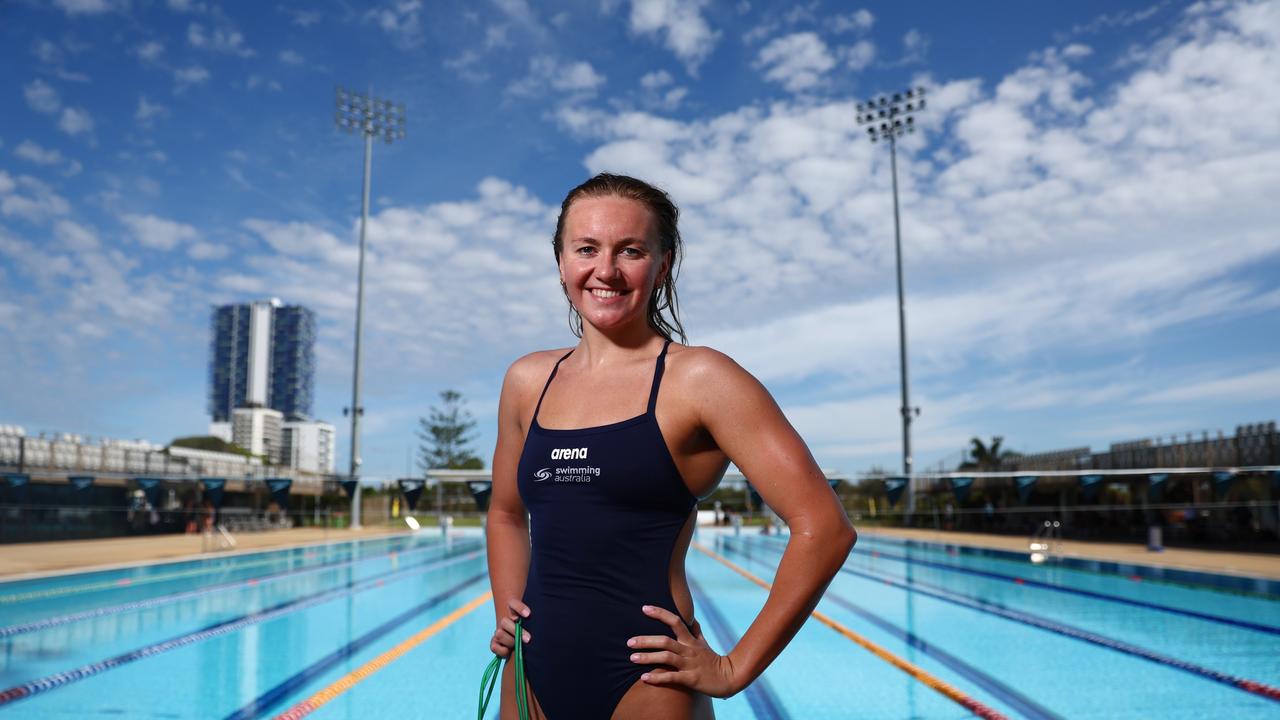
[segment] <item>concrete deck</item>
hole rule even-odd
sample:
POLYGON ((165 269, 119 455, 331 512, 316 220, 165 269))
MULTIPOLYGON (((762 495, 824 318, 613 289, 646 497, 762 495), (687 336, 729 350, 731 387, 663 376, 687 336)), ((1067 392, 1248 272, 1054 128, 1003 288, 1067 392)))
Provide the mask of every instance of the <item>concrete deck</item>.
POLYGON ((0 545, 0 580, 12 580, 27 576, 34 576, 64 572, 107 569, 153 562, 216 557, 241 552, 336 542, 406 532, 404 527, 367 526, 359 531, 343 529, 300 528, 235 535, 236 547, 230 551, 203 552, 203 536, 180 534, 86 540, 6 544, 0 545))
MULTIPOLYGON (((1144 545, 1063 540, 1061 544, 1063 555, 1076 558, 1117 562, 1139 565, 1254 577, 1280 580, 1280 556, 1175 548, 1167 548, 1161 552, 1149 552, 1144 545)), ((914 529, 888 528, 859 528, 859 534, 864 537, 881 536, 1028 553, 1029 537, 914 529)))

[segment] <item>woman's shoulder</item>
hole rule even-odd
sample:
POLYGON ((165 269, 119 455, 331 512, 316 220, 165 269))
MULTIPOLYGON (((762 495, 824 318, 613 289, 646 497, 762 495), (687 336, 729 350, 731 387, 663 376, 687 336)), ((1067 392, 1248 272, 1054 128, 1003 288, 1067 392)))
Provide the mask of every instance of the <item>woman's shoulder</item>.
POLYGON ((510 389, 514 391, 527 391, 532 387, 540 389, 558 360, 564 356, 572 348, 562 348, 536 351, 527 354, 516 359, 508 368, 504 382, 504 389, 510 389))
POLYGON ((751 379, 750 374, 728 355, 711 347, 703 346, 683 345, 673 342, 668 351, 668 368, 673 378, 679 381, 700 385, 710 382, 720 384, 751 379))

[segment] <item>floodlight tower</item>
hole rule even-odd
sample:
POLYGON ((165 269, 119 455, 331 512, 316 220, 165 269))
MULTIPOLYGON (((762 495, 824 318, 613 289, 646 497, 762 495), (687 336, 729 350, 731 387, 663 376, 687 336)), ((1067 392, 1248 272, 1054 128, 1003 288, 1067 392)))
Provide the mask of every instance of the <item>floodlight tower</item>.
POLYGON ((904 134, 915 132, 913 113, 923 110, 926 106, 925 88, 917 87, 857 104, 858 124, 867 126, 868 137, 872 143, 887 141, 890 147, 896 256, 900 341, 901 407, 903 442, 903 472, 906 477, 907 513, 912 515, 915 510, 914 483, 912 477, 912 459, 910 439, 910 427, 913 417, 919 414, 919 409, 910 406, 909 393, 905 311, 896 160, 896 139, 904 134))
POLYGON ((405 137, 405 106, 372 95, 355 93, 338 86, 336 94, 335 121, 338 127, 351 133, 361 133, 364 138, 364 163, 361 219, 359 237, 358 277, 354 353, 352 405, 344 410, 344 415, 350 414, 351 426, 350 478, 357 481, 352 500, 352 530, 360 530, 361 493, 358 481, 361 463, 360 452, 360 419, 363 413, 361 400, 362 325, 366 230, 369 209, 372 143, 375 138, 381 138, 388 144, 405 137))

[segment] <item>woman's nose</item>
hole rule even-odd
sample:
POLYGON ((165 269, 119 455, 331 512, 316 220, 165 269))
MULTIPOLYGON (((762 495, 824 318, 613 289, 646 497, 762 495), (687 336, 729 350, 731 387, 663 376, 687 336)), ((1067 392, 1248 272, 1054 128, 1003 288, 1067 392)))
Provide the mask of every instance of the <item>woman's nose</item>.
POLYGON ((595 271, 597 276, 603 279, 616 277, 619 269, 615 258, 611 255, 603 252, 599 257, 595 271))

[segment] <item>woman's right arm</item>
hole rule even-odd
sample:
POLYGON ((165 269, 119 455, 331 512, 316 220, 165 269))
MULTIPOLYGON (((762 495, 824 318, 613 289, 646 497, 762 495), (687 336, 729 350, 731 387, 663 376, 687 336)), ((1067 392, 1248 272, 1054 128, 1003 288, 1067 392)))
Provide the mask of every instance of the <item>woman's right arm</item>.
POLYGON ((497 439, 492 465, 492 490, 486 525, 488 567, 494 604, 496 629, 491 644, 491 650, 501 657, 507 657, 514 646, 514 622, 518 613, 527 618, 530 611, 522 602, 529 567, 530 545, 526 513, 517 488, 518 465, 525 433, 521 417, 528 386, 526 382, 532 356, 525 356, 512 365, 505 376, 499 402, 497 439))

